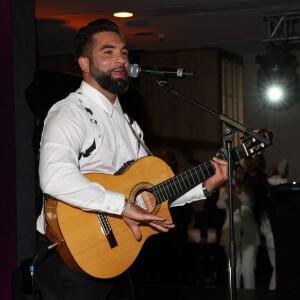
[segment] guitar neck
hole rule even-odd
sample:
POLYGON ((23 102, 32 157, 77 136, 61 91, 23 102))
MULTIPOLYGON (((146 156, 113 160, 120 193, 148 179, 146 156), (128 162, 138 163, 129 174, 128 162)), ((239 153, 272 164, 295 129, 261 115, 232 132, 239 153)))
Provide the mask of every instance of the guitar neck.
MULTIPOLYGON (((159 184, 154 186, 149 190, 155 197, 158 205, 167 200, 169 200, 172 202, 196 186, 215 174, 215 169, 210 160, 191 169, 169 179, 159 184)), ((232 158, 234 162, 236 162, 246 157, 247 157, 247 153, 243 145, 239 145, 232 150, 232 158)), ((222 153, 216 156, 222 159, 227 160, 226 155, 222 153)))

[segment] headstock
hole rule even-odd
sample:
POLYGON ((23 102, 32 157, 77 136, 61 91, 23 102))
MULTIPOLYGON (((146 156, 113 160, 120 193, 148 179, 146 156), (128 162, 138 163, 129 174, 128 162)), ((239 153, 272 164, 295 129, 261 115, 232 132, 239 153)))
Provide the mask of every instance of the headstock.
MULTIPOLYGON (((248 136, 244 136, 240 138, 242 139, 243 145, 246 151, 248 156, 255 156, 260 154, 268 148, 271 144, 269 145, 268 146, 261 142, 256 140, 257 139, 248 136)), ((264 128, 263 129, 259 129, 255 130, 256 133, 271 141, 272 141, 273 137, 273 133, 264 128)))

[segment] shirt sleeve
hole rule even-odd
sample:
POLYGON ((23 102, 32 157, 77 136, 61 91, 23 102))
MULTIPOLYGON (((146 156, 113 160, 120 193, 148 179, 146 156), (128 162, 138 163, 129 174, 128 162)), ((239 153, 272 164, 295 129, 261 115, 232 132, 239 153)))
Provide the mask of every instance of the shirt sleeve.
POLYGON ((202 183, 201 183, 186 193, 182 196, 177 199, 173 202, 171 203, 170 207, 182 206, 188 203, 190 203, 199 200, 206 199, 206 198, 203 193, 203 190, 202 183))
POLYGON ((105 190, 101 184, 95 182, 91 182, 80 172, 78 156, 85 138, 89 133, 90 127, 89 121, 84 110, 74 104, 72 105, 56 105, 50 111, 45 121, 40 148, 40 160, 39 167, 40 185, 43 192, 69 204, 87 210, 103 211, 114 214, 121 214, 124 204, 124 195, 116 192, 105 190))

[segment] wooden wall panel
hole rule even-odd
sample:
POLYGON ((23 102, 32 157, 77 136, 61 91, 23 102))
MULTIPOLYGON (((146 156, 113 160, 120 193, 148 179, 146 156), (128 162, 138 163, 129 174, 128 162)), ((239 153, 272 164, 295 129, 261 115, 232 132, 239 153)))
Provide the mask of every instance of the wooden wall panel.
MULTIPOLYGON (((141 124, 146 134, 146 141, 156 154, 164 147, 174 149, 179 165, 179 171, 185 170, 200 162, 210 159, 221 145, 220 130, 220 124, 217 118, 191 104, 180 98, 175 98, 160 88, 155 80, 143 77, 138 79, 138 86, 142 101, 144 119, 141 124)), ((157 66, 164 67, 183 68, 194 71, 197 73, 196 78, 180 79, 169 79, 167 83, 183 94, 221 114, 221 109, 219 53, 218 50, 200 50, 198 51, 189 51, 165 53, 159 53, 141 54, 139 58, 139 64, 145 66, 157 66)))
MULTIPOLYGON (((243 102, 243 69, 241 61, 237 61, 236 59, 225 57, 221 57, 221 67, 222 83, 221 87, 222 99, 222 114, 223 114, 243 124, 244 123, 243 102)), ((236 132, 233 142, 233 146, 237 146, 240 142, 240 137, 243 135, 239 132, 236 132)))

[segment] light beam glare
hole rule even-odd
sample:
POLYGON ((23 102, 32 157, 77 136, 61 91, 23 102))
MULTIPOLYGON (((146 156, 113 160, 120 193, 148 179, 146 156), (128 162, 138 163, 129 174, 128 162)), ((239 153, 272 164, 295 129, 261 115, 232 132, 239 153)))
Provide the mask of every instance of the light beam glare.
POLYGON ((267 92, 268 99, 273 102, 279 102, 282 98, 283 95, 282 90, 280 87, 274 86, 272 87, 270 87, 267 92))

